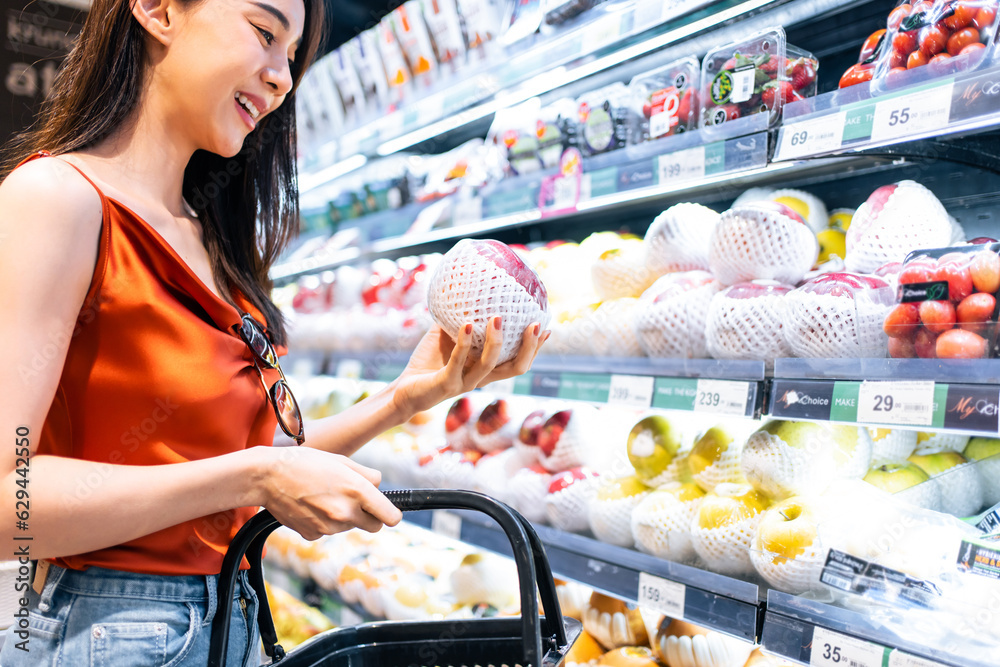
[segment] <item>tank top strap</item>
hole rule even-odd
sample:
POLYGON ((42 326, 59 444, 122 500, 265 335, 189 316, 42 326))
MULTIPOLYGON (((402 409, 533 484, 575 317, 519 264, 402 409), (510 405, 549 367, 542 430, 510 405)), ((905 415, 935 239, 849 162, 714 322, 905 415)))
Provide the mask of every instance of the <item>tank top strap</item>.
MULTIPOLYGON (((95 189, 99 196, 103 207, 106 207, 106 195, 96 183, 81 169, 67 160, 60 159, 61 162, 71 167, 75 170, 95 189)), ((46 150, 42 150, 34 153, 23 160, 15 167, 15 169, 28 162, 41 157, 50 157, 59 159, 59 157, 46 150)))

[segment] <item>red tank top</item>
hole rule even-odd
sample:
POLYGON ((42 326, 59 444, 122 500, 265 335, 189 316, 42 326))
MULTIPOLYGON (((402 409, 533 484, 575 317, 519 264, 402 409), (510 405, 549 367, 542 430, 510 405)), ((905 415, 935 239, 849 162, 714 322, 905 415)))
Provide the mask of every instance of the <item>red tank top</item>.
MULTIPOLYGON (((58 388, 40 435, 38 453, 121 465, 155 465, 192 461, 272 443, 277 423, 246 345, 231 328, 241 320, 237 309, 214 294, 151 226, 130 209, 106 195, 78 169, 99 193, 103 212, 99 252, 93 277, 72 336, 58 388)), ((57 559, 53 563, 73 570, 95 566, 141 573, 177 575, 218 574, 226 548, 240 526, 257 510, 247 507, 195 519, 110 548, 57 559)), ((104 483, 96 474, 76 481, 71 496, 83 503, 95 485, 104 483)), ((263 316, 241 294, 233 295, 239 306, 264 324, 263 316)), ((43 152, 27 157, 21 164, 50 154, 43 152)))

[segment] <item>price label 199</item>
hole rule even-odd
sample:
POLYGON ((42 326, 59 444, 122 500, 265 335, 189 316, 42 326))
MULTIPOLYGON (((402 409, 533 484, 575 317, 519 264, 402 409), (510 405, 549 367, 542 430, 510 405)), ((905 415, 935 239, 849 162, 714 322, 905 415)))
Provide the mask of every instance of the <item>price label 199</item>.
POLYGON ((654 378, 645 376, 619 375, 611 375, 609 394, 607 401, 609 405, 617 405, 641 408, 647 408, 651 405, 654 388, 654 378))
POLYGON ((705 146, 698 146, 658 157, 658 184, 663 185, 704 178, 705 174, 705 146))
POLYGON ((887 650, 883 647, 867 641, 844 635, 819 627, 815 627, 814 631, 809 664, 814 667, 882 667, 885 654, 887 650))
POLYGON ((846 112, 839 113, 809 120, 791 123, 782 127, 776 159, 785 160, 811 155, 815 155, 834 151, 841 148, 846 112))
POLYGON ((929 426, 933 423, 934 407, 934 381, 864 381, 859 388, 857 418, 858 423, 878 423, 923 426, 929 426))
POLYGON ((882 101, 876 104, 871 135, 871 141, 889 140, 939 129, 948 125, 950 119, 952 96, 954 86, 953 82, 930 89, 882 101))
POLYGON ((694 412, 709 412, 717 414, 746 415, 749 395, 749 383, 741 381, 699 379, 697 383, 694 407, 694 412))
POLYGON ((639 576, 637 599, 639 606, 659 611, 673 618, 682 618, 684 614, 686 585, 663 579, 647 573, 641 572, 639 576))
POLYGON ((461 517, 451 512, 443 510, 435 510, 432 515, 431 527, 433 531, 441 535, 457 540, 461 540, 461 517))

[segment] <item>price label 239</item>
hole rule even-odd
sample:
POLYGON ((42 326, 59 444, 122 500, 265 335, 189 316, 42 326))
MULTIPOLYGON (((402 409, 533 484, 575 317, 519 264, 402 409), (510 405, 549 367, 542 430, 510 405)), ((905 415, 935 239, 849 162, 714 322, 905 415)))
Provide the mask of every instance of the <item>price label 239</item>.
POLYGON ((710 412, 718 414, 745 415, 747 411, 747 405, 749 393, 749 382, 699 379, 696 386, 694 407, 694 412, 710 412))

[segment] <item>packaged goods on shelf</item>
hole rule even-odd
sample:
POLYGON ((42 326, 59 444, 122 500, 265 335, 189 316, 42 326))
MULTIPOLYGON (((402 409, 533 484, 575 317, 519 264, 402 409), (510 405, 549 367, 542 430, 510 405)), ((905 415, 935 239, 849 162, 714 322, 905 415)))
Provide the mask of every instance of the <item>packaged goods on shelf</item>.
POLYGON ((889 350, 892 357, 953 358, 957 359, 986 358, 997 355, 997 295, 1000 290, 1000 244, 982 244, 913 252, 907 257, 899 276, 899 303, 884 317, 884 330, 890 337, 889 350))
POLYGON ((375 30, 371 29, 363 32, 345 45, 349 57, 356 67, 361 85, 368 107, 374 110, 387 108, 391 102, 385 68, 377 44, 377 36, 375 30))
POLYGON ((503 3, 505 8, 502 22, 502 26, 498 41, 505 46, 509 46, 527 39, 535 35, 541 25, 543 14, 542 0, 518 0, 503 3))
POLYGON ((665 136, 672 136, 697 128, 699 109, 698 93, 700 89, 701 66, 695 57, 686 57, 654 70, 637 76, 630 82, 629 87, 642 109, 643 119, 633 143, 652 140, 665 136))
POLYGON ((885 42, 877 61, 872 84, 873 91, 880 93, 942 77, 968 72, 990 64, 993 58, 992 48, 997 32, 997 0, 934 0, 934 2, 899 3, 887 19, 885 42))
POLYGON ((364 117, 367 112, 367 102, 361 80, 349 53, 346 44, 320 60, 317 69, 320 76, 316 81, 318 86, 330 85, 324 82, 323 64, 327 68, 327 75, 335 84, 344 108, 348 123, 355 123, 364 117))
POLYGON ((450 64, 456 67, 461 65, 466 51, 466 45, 465 38, 462 32, 461 21, 455 0, 422 0, 421 5, 423 16, 431 33, 438 62, 442 64, 450 64))
POLYGON ((502 30, 502 18, 497 3, 490 0, 456 0, 462 20, 468 49, 473 52, 481 52, 486 45, 496 39, 502 30))
POLYGON ((392 26, 407 62, 412 76, 426 85, 432 81, 432 75, 437 69, 438 65, 430 35, 424 19, 419 0, 409 0, 396 8, 390 15, 392 26))
POLYGON ((585 156, 595 155, 626 147, 639 130, 641 110, 635 108, 635 101, 626 86, 620 82, 585 94, 577 99, 579 125, 579 146, 585 156))
POLYGON ((787 295, 795 288, 773 281, 753 281, 734 285, 723 290, 712 298, 706 323, 706 336, 707 350, 712 357, 722 359, 771 359, 792 356, 792 350, 787 341, 784 328, 788 325, 787 312, 787 295))
POLYGON ((763 121, 756 122, 753 127, 772 127, 779 122, 784 104, 816 95, 818 61, 812 54, 787 43, 783 28, 775 27, 709 52, 702 61, 700 128, 709 129, 759 114, 763 121))
POLYGON ((526 175, 545 169, 551 169, 558 166, 565 150, 577 144, 576 108, 572 100, 566 99, 558 100, 542 108, 538 98, 533 98, 525 103, 497 112, 487 138, 487 142, 497 146, 505 155, 508 170, 513 175, 526 175))
POLYGON ((844 88, 869 82, 874 77, 877 61, 883 49, 890 48, 886 46, 886 29, 883 28, 875 31, 865 39, 861 47, 857 63, 848 68, 840 78, 838 88, 844 88))
POLYGON ((404 53, 392 26, 392 14, 382 18, 375 29, 378 37, 378 46, 386 72, 388 87, 398 90, 397 96, 402 100, 405 95, 402 90, 411 80, 411 74, 404 53))
POLYGON ((640 343, 647 356, 656 357, 706 358, 705 327, 709 305, 713 296, 723 287, 710 273, 703 271, 691 271, 664 275, 643 293, 634 323, 635 330, 640 343))

